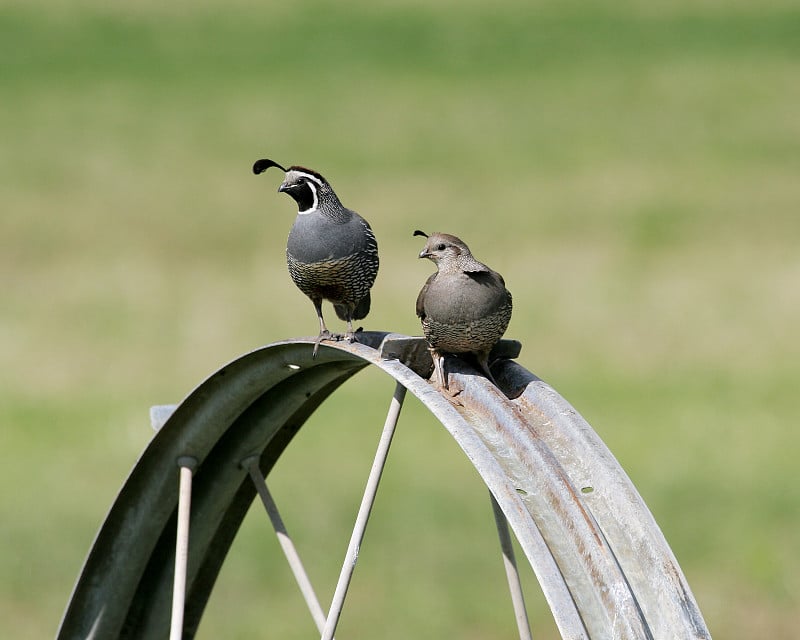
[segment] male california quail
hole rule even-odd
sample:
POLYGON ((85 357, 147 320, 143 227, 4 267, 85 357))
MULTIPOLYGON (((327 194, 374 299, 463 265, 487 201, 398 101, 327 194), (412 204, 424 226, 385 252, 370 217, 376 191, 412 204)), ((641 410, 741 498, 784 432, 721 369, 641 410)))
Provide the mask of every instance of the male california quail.
POLYGON ((437 265, 437 272, 430 276, 420 292, 416 302, 416 313, 420 317, 424 334, 429 344, 440 386, 448 390, 447 374, 444 370, 444 353, 459 354, 470 353, 475 355, 478 363, 491 381, 496 384, 488 365, 488 357, 491 350, 504 334, 512 315, 512 296, 506 288, 502 276, 474 258, 466 244, 455 236, 436 232, 429 236, 417 229, 413 234, 426 237, 428 241, 418 257, 431 259, 437 265))
POLYGON ((363 319, 369 312, 371 303, 370 290, 377 275, 379 263, 377 242, 368 222, 354 211, 344 207, 328 182, 318 172, 299 166, 291 166, 288 170, 272 160, 260 159, 253 165, 253 173, 259 174, 274 166, 285 172, 285 178, 278 190, 291 196, 298 203, 298 213, 288 237, 286 254, 290 275, 297 287, 311 299, 318 317, 320 330, 312 355, 316 357, 320 341, 324 339, 341 339, 342 335, 330 334, 322 315, 322 299, 331 301, 338 317, 347 322, 347 332, 344 337, 351 342, 355 339, 352 321, 363 319))

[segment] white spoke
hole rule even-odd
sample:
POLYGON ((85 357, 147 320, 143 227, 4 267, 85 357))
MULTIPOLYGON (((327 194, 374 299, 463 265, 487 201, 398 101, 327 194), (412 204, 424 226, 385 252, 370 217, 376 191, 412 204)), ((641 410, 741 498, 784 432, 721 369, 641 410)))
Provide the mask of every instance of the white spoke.
POLYGON ((258 456, 252 456, 243 460, 241 464, 248 472, 257 490, 275 531, 282 549, 319 632, 322 633, 325 623, 325 616, 312 585, 296 549, 287 531, 276 504, 269 491, 258 465, 259 460, 258 456))
POLYGON ((178 459, 180 469, 178 509, 174 576, 172 610, 170 633, 170 640, 181 640, 183 633, 183 627, 186 591, 186 584, 191 506, 192 482, 193 472, 197 463, 195 458, 184 456, 178 459))
POLYGON ((346 595, 356 564, 361 544, 380 481, 406 392, 406 389, 399 381, 396 386, 370 473, 340 576, 335 591, 331 606, 322 635, 322 640, 332 640, 340 617, 346 595))
POLYGON ((494 496, 490 492, 490 497, 503 555, 503 559, 519 633, 520 640, 532 640, 528 617, 518 570, 515 558, 512 541, 507 521, 494 496))

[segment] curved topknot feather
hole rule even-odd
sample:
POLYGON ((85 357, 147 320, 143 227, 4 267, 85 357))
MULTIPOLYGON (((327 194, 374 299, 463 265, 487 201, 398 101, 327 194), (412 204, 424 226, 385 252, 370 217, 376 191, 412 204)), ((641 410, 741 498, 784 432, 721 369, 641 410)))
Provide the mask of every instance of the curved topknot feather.
POLYGON ((259 159, 254 163, 253 168, 253 173, 257 175, 262 173, 271 167, 275 167, 280 169, 286 173, 288 171, 282 166, 273 160, 267 159, 259 159))

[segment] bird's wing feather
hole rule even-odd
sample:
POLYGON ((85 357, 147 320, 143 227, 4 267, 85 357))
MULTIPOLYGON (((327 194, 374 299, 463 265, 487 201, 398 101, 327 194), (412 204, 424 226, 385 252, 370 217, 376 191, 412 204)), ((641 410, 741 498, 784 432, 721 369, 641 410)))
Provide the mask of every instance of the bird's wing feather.
POLYGON ((493 271, 481 263, 478 263, 465 268, 464 267, 463 272, 467 274, 482 273, 490 273, 493 271))
POLYGON ((462 256, 462 259, 459 259, 458 264, 462 271, 467 274, 484 273, 494 273, 490 268, 470 255, 466 257, 462 256))
POLYGON ((506 286, 501 275, 487 268, 486 270, 465 271, 465 274, 471 279, 481 284, 490 285, 498 283, 504 287, 506 286))
POLYGON ((426 316, 424 305, 427 292, 430 285, 435 279, 438 272, 435 272, 428 278, 425 284, 420 291, 416 301, 416 314, 420 319, 424 319, 426 316))

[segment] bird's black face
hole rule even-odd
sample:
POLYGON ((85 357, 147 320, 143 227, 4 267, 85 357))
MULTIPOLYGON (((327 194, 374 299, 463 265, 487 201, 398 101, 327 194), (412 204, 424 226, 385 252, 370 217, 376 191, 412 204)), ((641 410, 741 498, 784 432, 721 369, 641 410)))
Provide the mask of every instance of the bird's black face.
POLYGON ((284 182, 279 188, 279 192, 288 193, 297 203, 299 212, 304 212, 316 209, 317 199, 316 190, 316 186, 305 180, 289 183, 284 182))
POLYGON ((291 170, 287 173, 285 181, 279 186, 279 192, 284 192, 291 196, 298 204, 298 213, 302 214, 306 213, 310 213, 317 210, 319 203, 319 190, 322 185, 321 181, 315 176, 299 171, 291 170))

